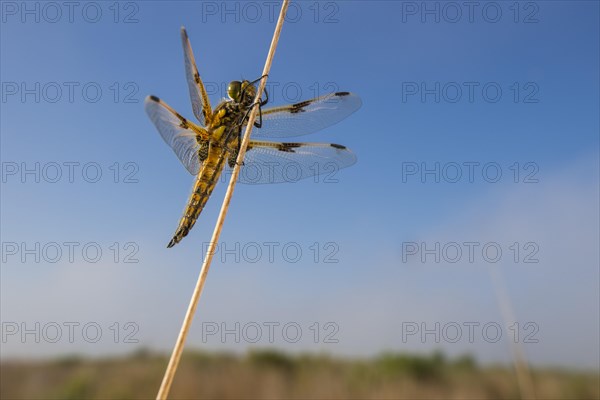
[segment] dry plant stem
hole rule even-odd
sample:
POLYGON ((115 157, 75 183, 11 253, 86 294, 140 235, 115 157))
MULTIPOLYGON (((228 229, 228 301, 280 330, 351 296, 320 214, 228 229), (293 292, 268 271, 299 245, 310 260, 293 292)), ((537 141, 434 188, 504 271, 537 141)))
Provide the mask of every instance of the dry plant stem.
MULTIPOLYGON (((178 337, 157 396, 158 400, 167 399, 172 382, 179 363, 186 339, 197 305, 200 296, 202 292, 209 269, 228 209, 235 186, 246 151, 249 141, 252 128, 256 119, 257 111, 258 107, 254 106, 251 111, 241 145, 237 159, 237 163, 234 168, 213 233, 200 273, 198 280, 191 299, 178 337)), ((266 84, 267 76, 269 73, 288 6, 290 0, 284 0, 282 6, 263 71, 262 77, 257 92, 255 100, 255 104, 259 103, 266 84)))
MULTIPOLYGON (((515 342, 509 339, 509 345, 511 350, 521 399, 534 399, 536 398, 532 375, 527 360, 519 342, 515 342)), ((506 331, 508 332, 509 325, 516 321, 510 299, 508 295, 503 277, 500 270, 499 272, 494 265, 489 270, 491 275, 492 281, 503 318, 506 331)))

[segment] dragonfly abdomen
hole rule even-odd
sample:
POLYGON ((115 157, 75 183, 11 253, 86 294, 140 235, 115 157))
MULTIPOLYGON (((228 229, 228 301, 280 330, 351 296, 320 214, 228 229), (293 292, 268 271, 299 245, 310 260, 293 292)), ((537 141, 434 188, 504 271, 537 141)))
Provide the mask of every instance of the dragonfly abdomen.
POLYGON ((193 227, 216 185, 219 176, 224 166, 223 160, 226 158, 222 153, 221 148, 212 148, 204 164, 194 185, 189 199, 178 227, 173 237, 167 247, 170 248, 181 241, 189 232, 193 227))

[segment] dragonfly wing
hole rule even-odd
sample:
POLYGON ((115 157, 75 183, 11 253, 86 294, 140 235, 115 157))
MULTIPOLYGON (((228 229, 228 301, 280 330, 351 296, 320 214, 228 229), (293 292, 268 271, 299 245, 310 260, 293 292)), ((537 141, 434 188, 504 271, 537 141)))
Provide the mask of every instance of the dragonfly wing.
POLYGON ((258 184, 292 182, 322 174, 327 176, 331 179, 335 179, 335 174, 339 169, 347 167, 356 162, 356 155, 344 146, 335 144, 321 143, 287 143, 251 140, 240 173, 239 181, 243 183, 258 184))
POLYGON ((264 109, 262 113, 262 127, 253 130, 252 136, 257 138, 264 137, 278 138, 299 136, 313 133, 339 122, 360 108, 362 102, 359 96, 348 92, 336 92, 294 104, 264 109))
POLYGON ((202 161, 202 149, 208 148, 208 133, 202 128, 187 120, 169 106, 165 102, 154 96, 148 96, 145 100, 145 110, 151 120, 154 124, 164 140, 173 150, 179 159, 190 173, 194 175, 198 175, 202 161))
POLYGON ((185 68, 186 77, 188 85, 193 112, 201 125, 208 126, 212 115, 212 111, 209 99, 204 85, 199 75, 192 49, 187 33, 183 26, 181 29, 181 36, 184 54, 185 68))

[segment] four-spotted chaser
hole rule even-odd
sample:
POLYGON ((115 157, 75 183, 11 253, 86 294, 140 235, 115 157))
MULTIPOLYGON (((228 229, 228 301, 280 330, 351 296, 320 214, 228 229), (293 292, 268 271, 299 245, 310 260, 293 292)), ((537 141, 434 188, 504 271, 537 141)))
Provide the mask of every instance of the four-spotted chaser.
MULTIPOLYGON (((266 101, 257 104, 253 103, 256 93, 254 82, 244 81, 232 81, 228 87, 228 99, 224 99, 213 110, 205 88, 199 75, 187 33, 182 26, 181 32, 187 81, 194 115, 199 120, 197 124, 185 118, 156 96, 148 96, 145 100, 145 110, 166 143, 170 146, 189 172, 197 177, 192 192, 177 229, 167 247, 172 247, 184 238, 193 226, 211 194, 224 168, 231 168, 235 166, 241 140, 241 133, 247 122, 250 109, 254 106, 264 106, 266 101)), ((250 140, 239 180, 248 183, 272 183, 289 181, 292 174, 294 180, 314 176, 325 171, 332 165, 336 168, 348 167, 356 162, 356 156, 344 146, 336 144, 314 143, 290 143, 259 140, 250 140)), ((337 92, 294 104, 264 109, 259 108, 259 115, 252 134, 253 138, 273 137, 277 138, 298 136, 313 133, 342 120, 361 107, 360 97, 348 92, 337 92)))

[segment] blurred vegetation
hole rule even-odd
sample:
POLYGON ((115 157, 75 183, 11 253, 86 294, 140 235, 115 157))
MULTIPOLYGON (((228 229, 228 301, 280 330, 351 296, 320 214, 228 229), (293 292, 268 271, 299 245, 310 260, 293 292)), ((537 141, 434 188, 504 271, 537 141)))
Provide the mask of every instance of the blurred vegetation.
MULTIPOLYGON (((519 392, 513 369, 504 366, 480 367, 469 355, 450 360, 440 353, 424 356, 388 353, 369 359, 348 359, 310 354, 291 355, 273 350, 254 350, 242 356, 225 353, 211 353, 191 351, 184 354, 169 397, 174 399, 217 398, 248 398, 291 399, 320 398, 324 399, 367 398, 395 399, 402 398, 430 398, 477 399, 518 398, 519 392)), ((0 364, 0 399, 151 399, 156 395, 168 358, 145 350, 140 350, 127 357, 90 359, 73 356, 51 361, 5 361, 0 364)), ((598 371, 585 372, 550 369, 533 369, 537 398, 596 399, 600 397, 598 371)))

